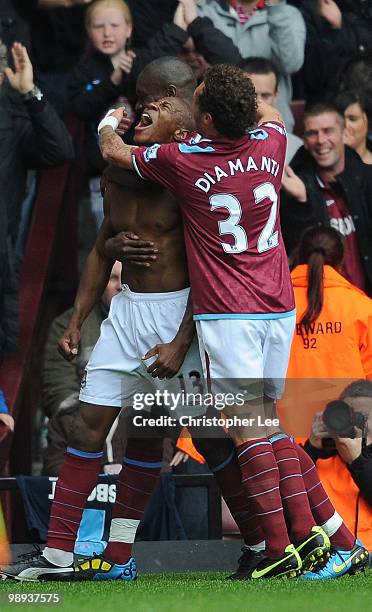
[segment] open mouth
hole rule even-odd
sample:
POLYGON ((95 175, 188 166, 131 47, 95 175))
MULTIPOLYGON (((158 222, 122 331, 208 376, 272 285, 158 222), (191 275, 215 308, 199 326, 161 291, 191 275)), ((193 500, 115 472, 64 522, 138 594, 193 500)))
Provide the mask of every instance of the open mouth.
POLYGON ((136 129, 144 129, 152 125, 153 124, 153 120, 151 116, 148 112, 143 112, 141 116, 141 117, 140 121, 136 127, 136 129))

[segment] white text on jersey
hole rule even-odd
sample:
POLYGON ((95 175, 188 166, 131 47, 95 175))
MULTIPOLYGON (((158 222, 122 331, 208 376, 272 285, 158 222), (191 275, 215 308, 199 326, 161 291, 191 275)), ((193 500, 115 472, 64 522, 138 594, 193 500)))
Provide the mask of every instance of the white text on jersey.
POLYGON ((215 184, 230 176, 233 176, 240 171, 241 173, 253 171, 265 171, 276 177, 279 171, 280 167, 279 163, 272 158, 263 156, 261 157, 261 161, 257 163, 252 156, 249 156, 246 165, 239 157, 235 160, 229 160, 224 164, 225 170, 218 165, 214 166, 214 172, 204 172, 203 176, 196 180, 195 185, 197 187, 206 193, 210 190, 211 185, 215 184))

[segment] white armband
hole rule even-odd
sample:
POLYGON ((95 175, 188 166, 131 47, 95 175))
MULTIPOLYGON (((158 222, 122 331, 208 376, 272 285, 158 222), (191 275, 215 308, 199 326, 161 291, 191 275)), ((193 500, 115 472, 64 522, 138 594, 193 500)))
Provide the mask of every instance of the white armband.
POLYGON ((119 122, 116 117, 111 116, 113 112, 118 109, 110 109, 105 116, 100 122, 97 129, 98 133, 99 135, 99 133, 104 127, 109 126, 115 131, 117 128, 119 124, 119 122))

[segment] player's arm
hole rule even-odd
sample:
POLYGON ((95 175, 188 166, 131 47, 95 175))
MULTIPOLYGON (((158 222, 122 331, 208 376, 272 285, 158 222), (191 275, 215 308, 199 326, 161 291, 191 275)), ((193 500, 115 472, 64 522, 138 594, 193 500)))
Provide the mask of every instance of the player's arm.
POLYGON ((171 342, 163 344, 159 344, 154 347, 144 355, 143 359, 147 359, 154 356, 158 356, 155 362, 150 365, 147 370, 154 378, 157 377, 161 379, 166 378, 171 378, 176 375, 181 367, 191 343, 195 334, 195 324, 193 320, 193 314, 191 296, 190 292, 184 315, 175 338, 171 342))
POLYGON ((132 157, 133 152, 138 147, 125 144, 119 135, 114 132, 122 124, 126 116, 125 108, 121 107, 114 110, 110 110, 98 126, 99 142, 102 155, 104 160, 117 166, 123 167, 128 170, 133 170, 132 157))
POLYGON ((278 109, 262 101, 258 101, 257 116, 256 114, 258 124, 274 121, 284 124, 284 121, 282 116, 278 109))
POLYGON ((58 348, 60 352, 66 359, 71 360, 77 355, 80 338, 80 330, 83 323, 91 311, 102 295, 108 283, 114 261, 106 256, 105 251, 105 241, 114 234, 112 229, 111 222, 108 214, 106 214, 100 229, 95 243, 87 259, 80 281, 74 304, 73 311, 67 329, 58 344, 58 348))

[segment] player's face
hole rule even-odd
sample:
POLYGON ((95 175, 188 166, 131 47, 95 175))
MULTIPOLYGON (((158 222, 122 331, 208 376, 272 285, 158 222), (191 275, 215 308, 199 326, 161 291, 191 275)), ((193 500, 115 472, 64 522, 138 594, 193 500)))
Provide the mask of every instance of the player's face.
POLYGON ((344 162, 345 149, 344 148, 344 134, 345 130, 337 113, 329 111, 316 116, 312 116, 305 118, 304 127, 304 140, 305 146, 320 168, 336 171, 342 171, 344 162))
POLYGON ((277 83, 275 74, 272 72, 268 74, 255 74, 247 73, 247 75, 253 83, 257 96, 257 101, 262 101, 270 105, 275 105, 277 97, 277 83))
POLYGON ((365 144, 368 131, 368 120, 367 116, 358 103, 355 103, 350 105, 346 108, 344 113, 346 130, 345 135, 345 143, 352 148, 356 149, 361 145, 365 144))
POLYGON ((135 128, 135 143, 141 145, 156 143, 168 143, 173 141, 177 132, 179 131, 180 121, 180 114, 177 105, 176 99, 171 97, 166 97, 154 102, 146 104, 139 123, 135 128))
POLYGON ((123 14, 119 9, 106 7, 97 7, 92 13, 88 29, 89 36, 95 49, 108 56, 112 57, 124 49, 127 41, 131 34, 132 26, 126 22, 123 14))

